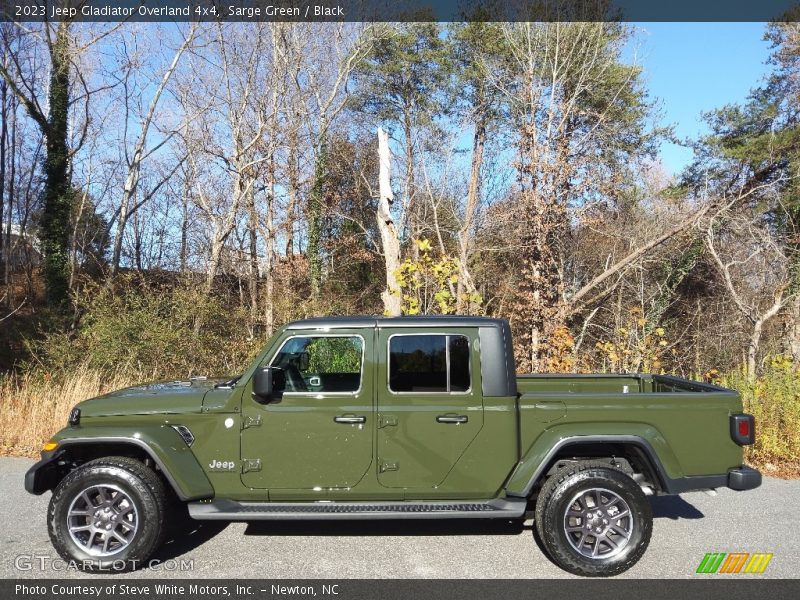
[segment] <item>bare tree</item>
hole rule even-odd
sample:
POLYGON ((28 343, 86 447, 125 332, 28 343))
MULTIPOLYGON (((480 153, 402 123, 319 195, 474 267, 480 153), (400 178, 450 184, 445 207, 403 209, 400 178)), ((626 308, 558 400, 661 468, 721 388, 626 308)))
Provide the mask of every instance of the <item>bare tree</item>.
POLYGON ((356 66, 369 50, 373 40, 372 36, 364 35, 364 26, 350 23, 339 23, 325 29, 326 35, 318 35, 318 24, 305 25, 301 23, 289 29, 289 43, 293 48, 292 52, 303 59, 303 67, 296 81, 301 101, 299 105, 304 121, 313 155, 314 171, 308 205, 308 238, 307 251, 313 303, 319 303, 322 279, 321 237, 324 213, 325 188, 329 134, 336 119, 346 105, 348 97, 347 84, 356 66))
POLYGON ((194 198, 212 224, 205 289, 210 292, 219 269, 226 241, 236 226, 239 210, 255 192, 259 165, 268 159, 260 153, 260 143, 267 127, 268 113, 264 106, 267 96, 262 94, 262 68, 270 56, 263 24, 245 28, 217 24, 208 43, 208 53, 192 57, 197 61, 214 65, 184 84, 184 101, 191 114, 210 103, 201 122, 188 128, 186 149, 194 184, 194 198), (226 182, 230 190, 227 194, 210 180, 226 182))
POLYGON ((519 279, 514 322, 518 344, 518 363, 522 369, 538 370, 546 365, 547 342, 553 332, 565 326, 566 300, 571 283, 565 265, 566 249, 570 234, 571 212, 577 207, 595 202, 607 194, 632 155, 639 155, 648 147, 643 121, 647 109, 638 86, 639 67, 620 64, 621 46, 630 31, 620 24, 588 23, 517 23, 502 25, 504 53, 492 79, 507 105, 516 130, 519 200, 516 220, 521 228, 521 243, 525 258, 519 279))
MULTIPOLYGON (((186 34, 181 44, 175 52, 150 98, 149 106, 138 122, 138 133, 130 153, 126 144, 124 149, 127 172, 118 209, 115 211, 116 223, 116 232, 111 261, 112 274, 115 275, 119 269, 123 239, 128 220, 134 212, 155 195, 160 187, 177 171, 182 160, 175 160, 175 167, 150 190, 142 190, 140 199, 136 199, 140 183, 142 162, 166 145, 176 132, 174 130, 163 135, 157 144, 150 148, 146 148, 148 137, 154 122, 159 104, 170 80, 182 56, 194 41, 198 25, 194 23, 186 34)), ((127 71, 124 80, 126 117, 130 110, 129 104, 134 92, 129 89, 128 83, 130 72, 127 71)), ((128 132, 127 122, 123 131, 128 132)))
POLYGON ((712 219, 706 230, 706 246, 719 272, 728 294, 739 311, 751 327, 746 355, 747 376, 754 378, 757 371, 757 362, 764 326, 782 310, 792 299, 789 289, 790 280, 787 257, 769 230, 761 221, 758 214, 754 217, 745 213, 737 217, 727 215, 724 231, 719 228, 719 219, 712 219))
POLYGON ((69 255, 70 215, 72 198, 71 179, 71 161, 85 140, 90 121, 89 112, 92 97, 104 88, 92 87, 84 72, 85 64, 81 63, 88 50, 118 29, 120 25, 76 28, 70 19, 66 18, 56 23, 44 23, 35 27, 20 23, 13 23, 20 35, 15 37, 4 34, 2 42, 11 59, 10 64, 0 63, 0 74, 32 121, 36 123, 46 140, 44 199, 44 207, 40 224, 40 238, 44 255, 44 269, 49 300, 55 305, 63 306, 67 299, 69 288, 69 255), (40 80, 38 71, 27 68, 18 49, 22 36, 47 49, 49 75, 47 84, 40 80))

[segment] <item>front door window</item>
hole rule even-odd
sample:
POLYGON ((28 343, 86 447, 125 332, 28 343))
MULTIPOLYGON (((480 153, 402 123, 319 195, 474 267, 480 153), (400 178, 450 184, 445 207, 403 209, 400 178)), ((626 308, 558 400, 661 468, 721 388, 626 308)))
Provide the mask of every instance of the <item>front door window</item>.
POLYGON ((280 393, 356 393, 360 391, 363 359, 363 339, 359 336, 304 336, 290 338, 284 344, 271 363, 274 370, 275 392, 280 393))

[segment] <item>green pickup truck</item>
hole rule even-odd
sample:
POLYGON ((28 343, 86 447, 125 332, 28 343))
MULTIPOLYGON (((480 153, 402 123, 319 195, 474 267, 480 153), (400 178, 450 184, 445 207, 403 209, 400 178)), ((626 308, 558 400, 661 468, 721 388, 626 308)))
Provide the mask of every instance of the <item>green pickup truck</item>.
POLYGON ((735 391, 664 375, 516 375, 509 324, 504 320, 473 317, 338 317, 291 322, 274 335, 246 372, 234 378, 214 380, 204 378, 135 386, 82 402, 71 411, 67 425, 45 445, 41 459, 25 475, 25 488, 34 495, 53 490, 48 513, 49 536, 61 556, 87 570, 136 568, 145 562, 162 541, 170 510, 182 509, 196 520, 335 519, 534 519, 536 533, 552 560, 570 573, 607 577, 628 570, 645 552, 653 526, 648 496, 726 487, 743 491, 761 485, 760 473, 742 464, 743 446, 754 442, 754 417, 743 413, 740 398, 735 391))

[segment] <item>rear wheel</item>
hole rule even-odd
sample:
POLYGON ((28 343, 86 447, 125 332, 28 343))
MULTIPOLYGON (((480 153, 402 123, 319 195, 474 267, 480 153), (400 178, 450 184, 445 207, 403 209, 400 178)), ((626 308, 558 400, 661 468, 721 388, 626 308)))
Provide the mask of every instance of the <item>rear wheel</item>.
POLYGON ((48 509, 48 525, 51 541, 61 557, 85 570, 101 570, 127 571, 140 567, 160 544, 163 536, 166 505, 164 485, 158 475, 138 461, 127 457, 108 457, 91 461, 67 475, 55 489, 48 509))
POLYGON ((543 486, 536 503, 535 522, 540 540, 554 562, 571 573, 586 576, 613 576, 628 570, 640 559, 649 544, 652 528, 652 517, 650 505, 637 483, 625 473, 602 463, 583 463, 557 471, 543 486))

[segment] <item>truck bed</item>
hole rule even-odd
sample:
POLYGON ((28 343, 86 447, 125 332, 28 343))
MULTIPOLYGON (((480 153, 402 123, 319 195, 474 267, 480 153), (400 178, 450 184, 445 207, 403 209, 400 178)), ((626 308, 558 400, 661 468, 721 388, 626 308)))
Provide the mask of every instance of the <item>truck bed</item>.
POLYGON ((737 392, 717 386, 665 375, 637 374, 592 374, 586 375, 537 374, 517 376, 517 382, 520 422, 520 452, 523 457, 535 448, 553 447, 579 430, 585 435, 618 435, 634 433, 652 442, 653 448, 662 458, 670 478, 723 473, 741 458, 741 448, 734 443, 730 434, 730 415, 742 411, 741 399, 737 392))

